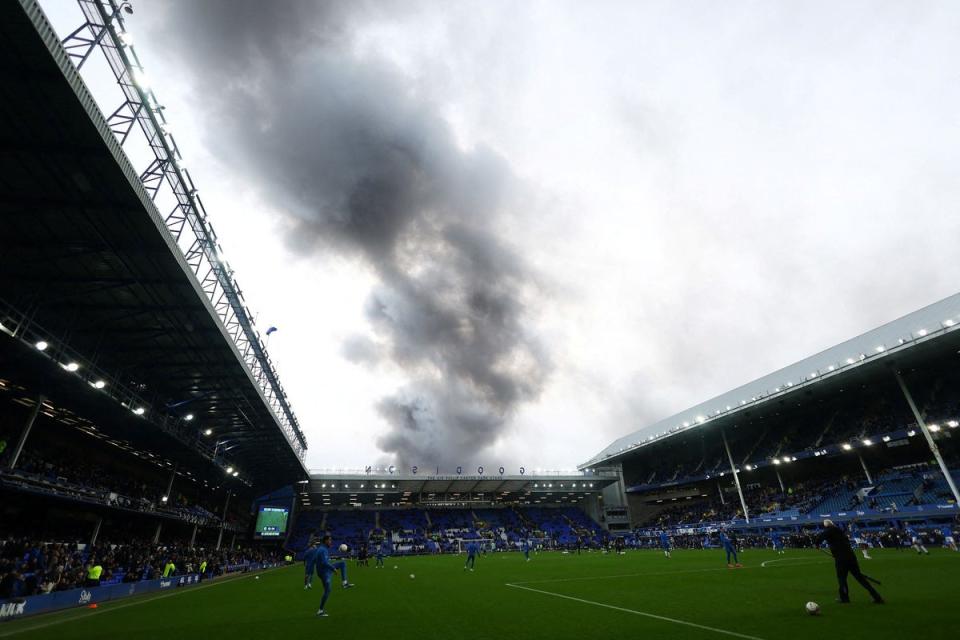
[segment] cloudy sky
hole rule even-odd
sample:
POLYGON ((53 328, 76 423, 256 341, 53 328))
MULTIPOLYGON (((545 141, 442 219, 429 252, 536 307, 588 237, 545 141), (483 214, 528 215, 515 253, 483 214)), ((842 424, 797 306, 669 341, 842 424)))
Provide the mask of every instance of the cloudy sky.
MULTIPOLYGON (((960 5, 950 2, 351 2, 224 0, 139 0, 126 25, 261 330, 276 325, 269 347, 310 444, 310 468, 350 468, 386 460, 428 467, 484 464, 566 469, 583 462, 615 438, 957 291, 960 184, 960 5)), ((46 0, 43 4, 60 32, 71 31, 79 16, 74 0, 46 0)), ((96 95, 99 62, 85 73, 96 95)))

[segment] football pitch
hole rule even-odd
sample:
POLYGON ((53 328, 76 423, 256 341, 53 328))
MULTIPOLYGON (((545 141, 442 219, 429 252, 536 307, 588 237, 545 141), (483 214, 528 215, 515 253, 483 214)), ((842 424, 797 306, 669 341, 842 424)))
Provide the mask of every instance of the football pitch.
POLYGON ((960 554, 939 550, 920 558, 913 551, 874 550, 872 561, 861 561, 862 570, 884 583, 878 588, 889 604, 874 606, 860 586, 851 580, 851 605, 837 605, 832 560, 820 552, 790 550, 781 557, 770 551, 748 550, 741 555, 744 568, 728 570, 721 551, 675 551, 669 560, 657 551, 632 551, 623 556, 593 552, 579 556, 550 553, 534 555, 529 563, 518 553, 481 555, 473 573, 463 571, 463 557, 453 555, 388 559, 386 569, 348 565, 348 575, 357 588, 343 591, 337 581, 327 606, 329 618, 315 618, 322 589, 317 579, 311 592, 302 590, 303 565, 223 579, 172 592, 101 604, 98 609, 78 609, 0 625, 0 638, 39 639, 167 638, 194 637, 240 639, 305 638, 477 639, 522 637, 529 640, 589 639, 611 637, 707 639, 742 638, 763 640, 821 637, 826 634, 847 638, 956 638, 960 554), (805 614, 806 601, 819 602, 823 612, 816 617, 805 614))

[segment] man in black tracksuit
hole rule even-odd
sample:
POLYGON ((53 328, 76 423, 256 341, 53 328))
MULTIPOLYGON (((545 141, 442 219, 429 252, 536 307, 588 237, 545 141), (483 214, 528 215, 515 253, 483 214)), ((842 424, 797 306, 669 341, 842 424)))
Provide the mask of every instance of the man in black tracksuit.
POLYGON ((847 574, 853 576, 871 595, 875 603, 883 604, 884 600, 871 584, 869 580, 861 573, 856 556, 852 549, 850 542, 846 534, 830 520, 824 520, 824 528, 815 541, 818 547, 824 542, 827 543, 835 560, 835 565, 839 588, 839 603, 849 603, 849 594, 847 582, 847 574))

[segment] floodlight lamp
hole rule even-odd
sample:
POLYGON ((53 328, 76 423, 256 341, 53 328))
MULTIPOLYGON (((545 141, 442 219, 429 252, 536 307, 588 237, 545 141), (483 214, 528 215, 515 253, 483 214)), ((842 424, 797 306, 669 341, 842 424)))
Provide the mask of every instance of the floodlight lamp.
POLYGON ((233 477, 238 477, 238 471, 234 471, 232 474, 233 477))
POLYGON ((932 432, 937 432, 940 430, 940 426, 937 424, 932 424, 928 426, 928 429, 932 432))
POLYGON ((226 469, 226 473, 229 474, 233 473, 234 470, 232 466, 228 466, 226 469))
POLYGON ((849 443, 845 443, 843 444, 842 445, 842 449, 848 451, 852 449, 852 447, 849 443))
POLYGON ((136 407, 138 408, 134 409, 134 413, 139 416, 140 416, 144 415, 145 411, 146 410, 142 407, 136 407))
POLYGON ((212 435, 213 432, 211 428, 208 428, 204 430, 204 435, 208 436, 212 435))
POLYGON ((43 351, 47 349, 49 345, 46 341, 41 340, 37 342, 36 341, 35 346, 39 351, 43 351))
POLYGON ((101 380, 98 380, 93 383, 94 388, 99 389, 103 389, 106 385, 105 381, 101 380))
POLYGON ((190 413, 185 416, 184 415, 184 419, 187 421, 190 421, 194 419, 194 414, 190 413))
POLYGON ((76 372, 80 367, 81 366, 77 363, 75 362, 71 362, 64 365, 64 369, 70 372, 76 372))

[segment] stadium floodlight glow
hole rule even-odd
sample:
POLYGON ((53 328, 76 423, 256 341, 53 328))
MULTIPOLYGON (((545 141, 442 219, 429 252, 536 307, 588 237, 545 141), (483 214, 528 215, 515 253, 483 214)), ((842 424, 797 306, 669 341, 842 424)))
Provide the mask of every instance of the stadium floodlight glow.
POLYGON ((849 443, 845 443, 843 444, 842 445, 842 449, 848 451, 852 449, 852 447, 849 443))
POLYGON ((208 436, 212 435, 213 432, 211 428, 208 428, 204 430, 204 435, 208 436))
POLYGON ((867 438, 866 438, 863 440, 863 444, 866 446, 871 446, 873 445, 873 441, 871 439, 867 438))
POLYGON ((885 347, 884 345, 880 345, 875 348, 875 350, 879 353, 881 353, 885 351, 885 347))
POLYGON ((882 441, 885 442, 889 442, 891 439, 891 437, 887 435, 886 435, 882 437, 882 441))
POLYGON ((835 370, 835 366, 834 365, 830 365, 828 368, 828 370, 832 372, 833 371, 835 370))
POLYGON ((791 461, 797 461, 797 458, 795 457, 791 457, 791 461))
POLYGON ((747 471, 749 471, 753 470, 753 469, 752 465, 748 464, 744 466, 747 471))
POLYGON ((936 432, 940 431, 940 426, 937 424, 930 424, 932 425, 928 425, 928 429, 932 432, 936 432))
POLYGON ((954 420, 947 421, 947 425, 951 428, 955 428, 959 425, 958 421, 954 420))
POLYGON ((46 341, 42 340, 41 340, 37 342, 36 341, 35 346, 39 351, 43 351, 47 349, 49 345, 46 341))
POLYGON ((194 418, 194 414, 190 413, 185 416, 184 415, 184 420, 187 421, 192 421, 194 418))
POLYGON ((163 497, 162 495, 161 501, 165 503, 168 501, 168 496, 164 495, 163 497))
POLYGON ((917 332, 917 334, 921 337, 925 337, 928 333, 929 332, 925 329, 922 329, 917 332))
POLYGON ((232 474, 233 477, 238 477, 239 474, 238 471, 234 471, 232 474))
POLYGON ((779 459, 775 458, 773 460, 773 464, 778 465, 782 464, 781 463, 779 459))
POLYGON ((145 411, 146 410, 142 407, 138 407, 133 410, 133 411, 136 415, 140 416, 144 415, 145 411))
POLYGON ((70 362, 62 366, 64 369, 70 372, 76 372, 80 367, 79 363, 74 362, 70 362))
POLYGON ((232 466, 228 466, 225 471, 226 471, 227 474, 232 474, 234 470, 232 466))
POLYGON ((143 69, 139 68, 140 69, 132 69, 132 78, 135 84, 143 90, 149 90, 149 82, 147 77, 143 69))
POLYGON ((943 324, 947 326, 947 327, 951 327, 954 326, 955 322, 955 321, 951 319, 946 319, 943 324))
POLYGON ((847 358, 846 363, 848 364, 852 364, 855 362, 853 358, 847 358))
POLYGON ((93 381, 92 386, 97 389, 103 389, 106 385, 105 381, 101 380, 98 380, 94 382, 93 381))
POLYGON ((911 430, 907 432, 908 437, 912 437, 916 435, 916 431, 915 430, 911 430))

